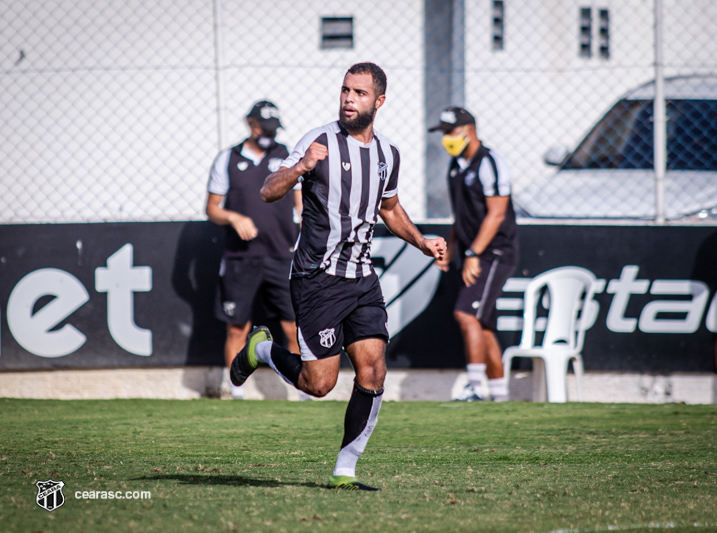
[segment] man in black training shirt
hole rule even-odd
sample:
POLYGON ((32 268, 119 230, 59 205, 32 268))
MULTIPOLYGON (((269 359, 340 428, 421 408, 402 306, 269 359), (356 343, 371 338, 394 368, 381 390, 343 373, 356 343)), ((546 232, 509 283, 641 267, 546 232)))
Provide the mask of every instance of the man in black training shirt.
POLYGON ((374 228, 380 217, 392 233, 413 245, 429 256, 442 260, 446 244, 442 238, 426 239, 411 222, 398 201, 399 151, 393 143, 373 128, 374 116, 385 100, 386 76, 374 63, 360 63, 351 67, 345 75, 341 89, 339 120, 311 131, 301 139, 280 170, 268 177, 261 192, 265 201, 274 202, 284 197, 298 182, 302 182, 302 229, 294 256, 291 278, 292 299, 297 319, 300 353, 292 353, 273 343, 267 330, 259 328, 251 332, 247 345, 232 363, 231 379, 239 385, 260 365, 268 365, 289 383, 312 396, 322 397, 332 390, 338 378, 340 349, 345 348, 356 372, 354 387, 345 415, 343 443, 328 487, 353 490, 380 490, 358 482, 355 477, 355 466, 375 426, 380 408, 386 371, 385 348, 388 341, 387 316, 382 292, 370 259, 370 246, 374 228))
MULTIPOLYGON (((244 346, 251 327, 252 308, 258 300, 266 306, 269 316, 279 318, 290 349, 297 349, 295 319, 289 291, 289 277, 293 245, 297 237, 293 214, 294 205, 300 206, 300 192, 296 191, 293 199, 289 196, 273 204, 264 204, 259 193, 266 177, 280 168, 281 163, 288 155, 287 147, 275 141, 277 130, 281 125, 278 110, 272 102, 260 101, 254 105, 246 118, 251 135, 238 145, 220 152, 216 158, 210 174, 206 212, 212 222, 226 226, 225 250, 221 265, 215 308, 217 318, 227 323, 227 336, 225 346, 225 358, 228 369, 236 355, 244 346)), ((228 376, 222 386, 230 386, 232 398, 243 398, 243 389, 229 383, 228 376)))
POLYGON ((454 221, 445 260, 437 262, 438 267, 447 270, 454 253, 458 252, 461 263, 463 284, 454 307, 454 314, 462 333, 467 364, 468 384, 456 400, 463 401, 478 401, 490 398, 497 401, 508 400, 508 395, 502 363, 502 351, 495 335, 497 320, 496 302, 506 281, 515 269, 518 259, 518 232, 511 197, 511 175, 507 163, 500 155, 483 145, 478 137, 475 118, 463 108, 451 107, 442 111, 439 124, 428 131, 443 131, 442 145, 452 157, 448 175, 451 202, 454 214, 454 221))

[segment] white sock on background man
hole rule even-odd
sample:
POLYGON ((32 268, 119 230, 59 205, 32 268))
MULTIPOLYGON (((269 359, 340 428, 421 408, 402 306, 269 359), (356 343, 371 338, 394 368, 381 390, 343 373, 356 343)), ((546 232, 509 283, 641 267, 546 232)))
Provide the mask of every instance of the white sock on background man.
POLYGON ((482 363, 470 363, 466 365, 468 377, 468 382, 480 396, 485 396, 485 386, 487 381, 486 370, 486 364, 482 363))

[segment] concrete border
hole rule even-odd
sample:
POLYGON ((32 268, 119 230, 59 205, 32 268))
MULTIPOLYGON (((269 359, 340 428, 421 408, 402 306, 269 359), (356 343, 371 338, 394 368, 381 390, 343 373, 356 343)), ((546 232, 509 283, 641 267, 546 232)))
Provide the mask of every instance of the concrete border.
MULTIPOLYGON (((182 367, 177 368, 66 370, 15 372, 0 372, 0 397, 47 399, 107 399, 124 398, 191 399, 206 397, 219 397, 223 369, 218 367, 182 367)), ((584 401, 608 403, 660 403, 717 404, 717 375, 704 373, 650 374, 631 373, 587 372, 584 377, 584 401)), ((460 391, 467 381, 466 373, 459 370, 389 370, 384 399, 388 401, 448 401, 460 391)), ((253 400, 269 399, 300 400, 298 391, 285 383, 269 369, 259 369, 245 385, 245 398, 253 400)), ((539 399, 534 386, 531 372, 513 372, 510 387, 512 400, 534 401, 539 399)), ((336 388, 323 400, 348 400, 352 391, 353 371, 341 371, 336 388)), ((568 374, 568 400, 578 400, 574 374, 568 374)))

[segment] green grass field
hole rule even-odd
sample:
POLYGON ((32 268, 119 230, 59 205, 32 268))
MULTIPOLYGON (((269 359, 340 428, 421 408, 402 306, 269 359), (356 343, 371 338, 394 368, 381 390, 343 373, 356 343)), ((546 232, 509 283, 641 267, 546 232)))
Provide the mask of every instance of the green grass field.
POLYGON ((142 400, 85 401, 0 400, 0 530, 29 532, 200 531, 406 531, 593 531, 626 530, 717 531, 717 406, 505 403, 481 404, 385 402, 374 434, 358 466, 359 479, 384 488, 380 493, 335 492, 325 489, 342 435, 345 402, 222 401, 218 400, 174 401, 142 400), (65 504, 51 513, 37 506, 35 481, 64 481, 65 504), (77 491, 150 491, 151 499, 75 499, 77 491))

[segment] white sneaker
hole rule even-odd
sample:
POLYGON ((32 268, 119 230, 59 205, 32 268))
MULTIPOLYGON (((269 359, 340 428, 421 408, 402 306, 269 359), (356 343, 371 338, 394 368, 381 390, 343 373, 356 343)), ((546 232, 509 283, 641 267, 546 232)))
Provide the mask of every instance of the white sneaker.
POLYGON ((506 382, 506 378, 497 378, 489 379, 488 384, 490 395, 492 400, 496 402, 504 402, 509 400, 509 394, 508 387, 506 382))
POLYGON ((225 368, 223 371, 223 375, 222 380, 220 387, 220 399, 244 399, 244 392, 243 385, 238 387, 231 383, 229 374, 229 370, 225 368))
POLYGON ((484 401, 487 399, 480 395, 472 384, 469 383, 457 397, 453 401, 473 402, 476 401, 484 401))
POLYGON ((244 385, 240 386, 234 386, 236 385, 230 383, 230 387, 231 397, 234 399, 244 399, 244 385))

